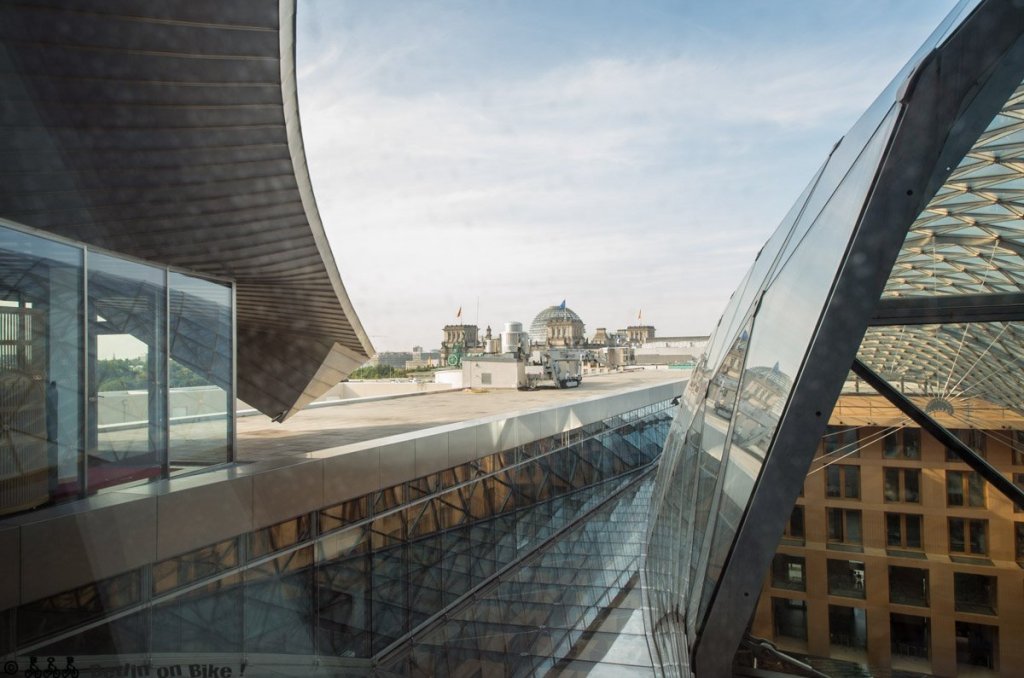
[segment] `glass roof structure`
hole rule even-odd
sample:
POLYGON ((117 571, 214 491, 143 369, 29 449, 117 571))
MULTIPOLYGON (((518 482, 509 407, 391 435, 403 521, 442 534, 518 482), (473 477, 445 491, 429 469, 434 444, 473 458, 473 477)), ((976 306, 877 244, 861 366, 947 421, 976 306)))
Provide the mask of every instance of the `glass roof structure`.
POLYGON ((918 309, 914 318, 894 316, 885 321, 921 322, 954 319, 1001 320, 1005 322, 904 324, 873 327, 867 333, 858 355, 865 363, 894 380, 909 381, 931 394, 948 399, 974 396, 1020 411, 1022 390, 1018 362, 1024 340, 1024 325, 1011 319, 1020 317, 1020 304, 1024 302, 1024 229, 1020 228, 1024 210, 1024 84, 1018 86, 911 226, 883 292, 884 309, 902 309, 907 315, 918 309), (921 317, 922 304, 933 313, 941 304, 946 316, 921 317))
MULTIPOLYGON (((685 392, 657 474, 643 575, 652 655, 659 675, 726 675, 758 599, 762 580, 834 405, 852 368, 874 370, 896 407, 957 409, 961 397, 1021 411, 1020 356, 1022 352, 1024 209, 1024 106, 1024 11, 1004 2, 963 2, 955 8, 834 149, 761 251, 727 306, 685 392)), ((984 476, 1006 493, 1007 479, 984 476)))

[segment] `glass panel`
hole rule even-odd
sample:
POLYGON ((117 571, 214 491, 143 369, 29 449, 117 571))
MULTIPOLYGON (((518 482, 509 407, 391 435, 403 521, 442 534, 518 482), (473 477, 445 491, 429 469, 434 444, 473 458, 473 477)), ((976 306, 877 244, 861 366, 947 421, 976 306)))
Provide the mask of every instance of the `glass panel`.
POLYGON ((862 650, 867 649, 866 614, 864 609, 841 606, 829 605, 829 635, 831 644, 862 650))
POLYGON ((169 288, 170 412, 169 453, 171 468, 225 462, 231 459, 232 348, 232 295, 230 286, 203 280, 171 271, 168 275, 169 288))
POLYGON ((928 570, 915 568, 890 566, 889 573, 890 601, 897 604, 928 606, 928 583, 929 575, 928 570))
POLYGON ((166 291, 164 270, 102 254, 90 253, 88 263, 89 384, 88 481, 90 491, 129 481, 158 477, 161 473, 166 451, 166 291))
POLYGON ((997 587, 997 577, 956 572, 954 576, 954 592, 955 606, 957 611, 979 614, 996 615, 997 587))
POLYGON ((921 472, 917 469, 903 469, 904 489, 904 501, 914 503, 920 503, 920 478, 921 472))
POLYGON ((783 588, 795 590, 805 590, 805 558, 786 554, 776 554, 773 560, 772 569, 772 585, 778 588, 783 588))
POLYGON ((828 594, 865 599, 865 570, 864 563, 860 561, 853 561, 828 559, 827 563, 828 583, 828 594))
MULTIPOLYGON (((811 213, 816 226, 801 239, 762 298, 754 323, 734 421, 718 518, 705 577, 707 582, 697 618, 702 618, 749 500, 795 378, 799 370, 854 224, 898 115, 897 107, 893 107, 868 134, 873 134, 862 149, 858 142, 843 172, 843 181, 817 214, 811 213)), ((839 147, 849 146, 849 137, 839 147)), ((859 519, 855 528, 859 536, 859 519)))
POLYGON ((884 471, 884 497, 886 502, 896 502, 900 501, 900 469, 885 468, 884 471))
POLYGON ((845 498, 852 499, 860 498, 860 482, 859 467, 855 466, 843 466, 844 478, 844 494, 845 498))
POLYGON ((36 507, 50 501, 76 497, 80 494, 79 466, 82 459, 83 367, 82 250, 0 226, 0 432, 0 515, 36 507))
POLYGON ((773 621, 776 635, 805 640, 807 639, 807 606, 806 601, 780 598, 772 598, 773 621))
POLYGON ((891 650, 894 656, 928 659, 930 655, 930 620, 926 617, 898 614, 891 614, 890 634, 891 650))

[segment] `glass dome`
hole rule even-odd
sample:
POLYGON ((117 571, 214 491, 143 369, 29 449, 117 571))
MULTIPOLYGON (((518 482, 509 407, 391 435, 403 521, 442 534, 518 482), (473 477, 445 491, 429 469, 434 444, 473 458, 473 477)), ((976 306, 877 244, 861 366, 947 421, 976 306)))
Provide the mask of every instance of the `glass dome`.
POLYGON ((536 315, 530 326, 529 333, 530 339, 532 343, 544 343, 547 338, 547 325, 550 320, 566 320, 583 322, 579 315, 564 305, 554 305, 546 308, 536 315))

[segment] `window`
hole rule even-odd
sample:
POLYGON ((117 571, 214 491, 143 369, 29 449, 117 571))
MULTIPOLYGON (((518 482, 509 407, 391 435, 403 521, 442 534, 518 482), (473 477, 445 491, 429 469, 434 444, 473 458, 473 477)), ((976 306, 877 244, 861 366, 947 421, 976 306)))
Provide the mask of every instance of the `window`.
POLYGON ((865 609, 842 606, 829 605, 829 628, 830 644, 862 650, 867 649, 866 622, 866 613, 865 609))
POLYGON ((784 531, 783 539, 792 542, 804 543, 804 507, 800 505, 795 505, 793 509, 789 520, 784 531))
POLYGON ((832 498, 858 499, 860 495, 860 475, 858 466, 832 464, 826 468, 826 496, 832 498))
POLYGON ((865 567, 863 562, 855 561, 828 559, 827 564, 828 594, 865 599, 865 567))
POLYGON ((828 535, 828 542, 836 544, 849 544, 858 545, 862 543, 861 519, 861 511, 855 510, 832 508, 827 508, 826 512, 828 535))
MULTIPOLYGON (((986 438, 983 431, 975 429, 955 429, 951 431, 958 439, 982 457, 986 457, 986 438)), ((955 462, 962 461, 961 457, 950 448, 946 448, 946 461, 951 462, 955 462)))
POLYGON ((781 553, 777 553, 774 557, 772 565, 772 587, 803 591, 805 590, 805 558, 781 553))
POLYGON ((927 607, 929 603, 929 571, 924 569, 905 567, 889 566, 889 575, 890 602, 896 604, 911 605, 927 607))
MULTIPOLYGON (((982 624, 963 622, 956 622, 955 629, 958 665, 979 666, 995 670, 997 669, 996 658, 998 654, 998 627, 982 624)), ((963 671, 964 675, 970 671, 963 671)))
POLYGON ((1015 531, 1015 547, 1016 559, 1019 563, 1024 562, 1024 523, 1014 523, 1015 531))
POLYGON ((990 576, 956 572, 954 576, 954 588, 955 610, 962 612, 996 615, 997 583, 996 577, 990 576))
POLYGON ((886 502, 920 503, 920 488, 921 470, 915 469, 884 468, 884 497, 886 502))
POLYGON ((1024 430, 1012 430, 1010 435, 1011 443, 1011 456, 1013 465, 1024 465, 1024 430))
POLYGON ((773 623, 775 635, 803 640, 807 640, 807 608, 806 601, 780 598, 772 598, 773 623))
POLYGON ((919 428, 903 428, 887 435, 884 439, 884 447, 883 451, 884 457, 889 458, 920 459, 921 445, 921 433, 919 428))
POLYGON ((987 520, 958 518, 949 518, 948 524, 949 540, 949 549, 951 553, 965 553, 973 555, 987 555, 987 520))
POLYGON ((859 457, 857 427, 828 426, 822 440, 822 452, 823 456, 833 455, 847 457, 859 457))
MULTIPOLYGON (((1019 488, 1024 489, 1024 473, 1013 473, 1013 481, 1015 485, 1019 488)), ((1015 513, 1019 513, 1024 512, 1024 509, 1021 509, 1015 502, 1011 502, 1015 505, 1013 509, 1015 513)))
POLYGON ((900 614, 890 614, 890 629, 891 649, 893 656, 911 657, 929 659, 930 635, 930 618, 900 614))
POLYGON ((947 506, 958 506, 985 507, 986 503, 985 496, 985 480, 975 471, 946 471, 947 499, 947 506))
POLYGON ((885 513, 886 523, 887 547, 918 549, 922 548, 922 516, 914 514, 885 513))
POLYGON ((488 372, 481 372, 481 384, 486 385, 492 385, 492 373, 488 372))

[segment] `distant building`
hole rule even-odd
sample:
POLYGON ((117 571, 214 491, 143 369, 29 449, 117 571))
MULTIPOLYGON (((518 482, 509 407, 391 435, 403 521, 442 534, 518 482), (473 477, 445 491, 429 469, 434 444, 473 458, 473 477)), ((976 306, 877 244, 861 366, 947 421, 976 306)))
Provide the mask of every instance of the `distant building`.
POLYGON ((529 332, 531 343, 537 346, 546 347, 582 347, 585 343, 584 331, 585 327, 583 322, 579 315, 563 304, 551 306, 538 313, 531 324, 529 332))
POLYGON ((655 327, 648 325, 638 325, 636 326, 630 326, 626 328, 627 342, 632 346, 639 346, 655 338, 655 327))
POLYGON ((414 346, 411 359, 405 362, 405 369, 415 369, 431 367, 437 367, 442 364, 440 351, 424 351, 421 346, 414 346))
POLYGON ((406 366, 406 362, 413 358, 413 354, 408 352, 379 352, 365 364, 372 366, 381 365, 386 365, 398 369, 404 369, 406 366))
POLYGON ((448 364, 449 357, 456 352, 456 347, 460 347, 458 352, 464 353, 471 349, 477 349, 482 347, 479 337, 479 329, 477 325, 463 324, 449 324, 443 328, 444 338, 441 348, 440 356, 442 364, 448 364))

